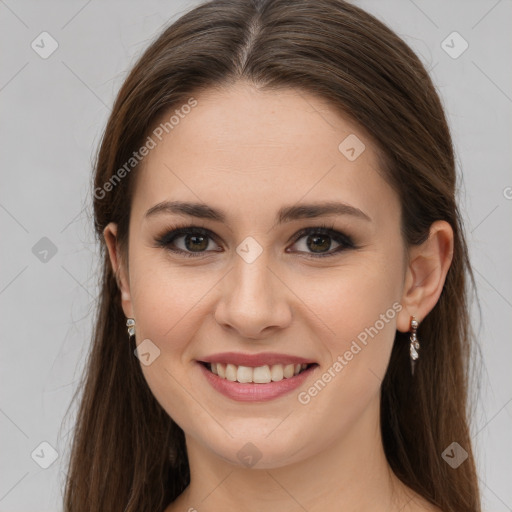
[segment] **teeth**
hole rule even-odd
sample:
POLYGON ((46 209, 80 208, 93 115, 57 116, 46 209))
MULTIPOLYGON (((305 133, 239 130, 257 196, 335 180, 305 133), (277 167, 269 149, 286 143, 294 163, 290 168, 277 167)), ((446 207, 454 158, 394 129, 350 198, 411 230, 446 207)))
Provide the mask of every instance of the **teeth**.
MULTIPOLYGON (((266 366, 258 367, 252 369, 252 382, 257 383, 267 383, 271 382, 271 372, 269 366, 265 365, 266 366)), ((249 380, 246 382, 250 382, 249 380)))
POLYGON ((238 366, 237 373, 237 378, 236 380, 241 383, 245 383, 252 382, 253 378, 253 372, 252 368, 244 366, 238 366))
POLYGON ((226 366, 225 375, 226 380, 235 381, 237 380, 237 368, 235 365, 231 364, 227 364, 226 366))
POLYGON ((281 365, 273 365, 271 369, 271 380, 274 381, 279 381, 283 379, 284 375, 283 366, 281 365))
POLYGON ((283 370, 284 378, 290 378, 294 375, 295 367, 293 364, 289 364, 289 365, 284 366, 284 372, 283 370))
POLYGON ((209 367, 212 372, 220 377, 233 382, 237 381, 241 383, 267 383, 280 381, 284 378, 291 378, 307 368, 308 364, 292 364, 284 365, 278 364, 270 366, 268 365, 257 367, 237 366, 233 364, 210 363, 209 367))

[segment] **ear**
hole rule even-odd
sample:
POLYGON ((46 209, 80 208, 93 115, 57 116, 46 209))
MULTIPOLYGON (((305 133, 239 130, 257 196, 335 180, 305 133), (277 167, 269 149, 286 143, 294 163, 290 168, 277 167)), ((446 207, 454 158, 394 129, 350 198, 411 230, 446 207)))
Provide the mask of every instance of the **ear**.
POLYGON ((406 273, 401 303, 403 307, 398 316, 397 323, 397 330, 407 333, 410 329, 411 315, 420 323, 434 307, 442 292, 448 270, 451 264, 453 256, 453 229, 447 221, 436 221, 431 226, 428 239, 423 243, 417 246, 412 246, 409 251, 409 261, 406 273))
POLYGON ((121 301, 123 310, 126 317, 133 318, 133 312, 128 273, 117 239, 117 224, 110 222, 104 229, 103 234, 108 250, 110 261, 115 274, 117 283, 121 293, 121 301))

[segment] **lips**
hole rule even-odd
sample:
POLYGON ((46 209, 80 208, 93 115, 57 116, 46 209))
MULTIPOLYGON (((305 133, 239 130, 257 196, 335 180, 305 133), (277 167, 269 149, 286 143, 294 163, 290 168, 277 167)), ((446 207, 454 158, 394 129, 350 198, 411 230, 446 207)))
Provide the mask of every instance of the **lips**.
POLYGON ((218 391, 232 399, 244 401, 260 400, 268 400, 283 395, 299 386, 318 364, 310 360, 301 357, 274 353, 246 354, 231 352, 209 356, 197 362, 208 382, 218 391))

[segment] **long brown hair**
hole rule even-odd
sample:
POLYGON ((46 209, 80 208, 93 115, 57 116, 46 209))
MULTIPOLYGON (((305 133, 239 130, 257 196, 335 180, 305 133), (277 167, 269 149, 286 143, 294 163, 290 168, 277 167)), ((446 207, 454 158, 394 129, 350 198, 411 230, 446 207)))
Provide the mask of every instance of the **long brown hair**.
POLYGON ((427 72, 415 54, 396 34, 368 13, 341 0, 217 0, 199 5, 172 24, 144 52, 125 81, 114 104, 97 156, 94 183, 95 226, 102 251, 102 274, 94 339, 81 386, 80 401, 65 490, 65 511, 72 512, 91 510, 137 512, 162 510, 187 487, 190 477, 183 433, 152 396, 134 353, 135 341, 128 342, 119 291, 101 232, 110 221, 117 223, 122 252, 126 254, 131 202, 137 165, 119 179, 119 171, 143 143, 162 114, 183 104, 202 90, 245 80, 267 91, 290 87, 317 95, 365 128, 382 154, 382 172, 396 190, 402 204, 402 228, 405 245, 418 244, 426 239, 432 222, 442 219, 449 222, 454 232, 454 255, 439 302, 419 326, 418 335, 422 342, 421 358, 413 378, 409 373, 406 335, 398 332, 381 392, 381 426, 385 452, 392 470, 408 486, 444 511, 480 512, 480 502, 477 475, 470 442, 468 397, 471 354, 468 299, 472 277, 464 235, 455 195, 458 189, 451 138, 439 96, 427 72), (454 441, 467 451, 468 457, 456 470, 446 463, 441 454, 454 441))

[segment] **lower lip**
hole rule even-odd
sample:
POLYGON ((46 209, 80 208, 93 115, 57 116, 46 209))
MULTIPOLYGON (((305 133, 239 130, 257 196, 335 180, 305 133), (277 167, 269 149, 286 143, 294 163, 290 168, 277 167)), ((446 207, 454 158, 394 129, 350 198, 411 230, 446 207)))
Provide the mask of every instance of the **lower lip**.
POLYGON ((204 376, 214 389, 231 399, 239 401, 266 401, 274 399, 284 395, 298 388, 304 382, 318 365, 311 366, 294 377, 283 379, 279 381, 262 384, 254 383, 242 383, 230 381, 220 377, 209 370, 202 364, 199 363, 198 364, 204 376))

